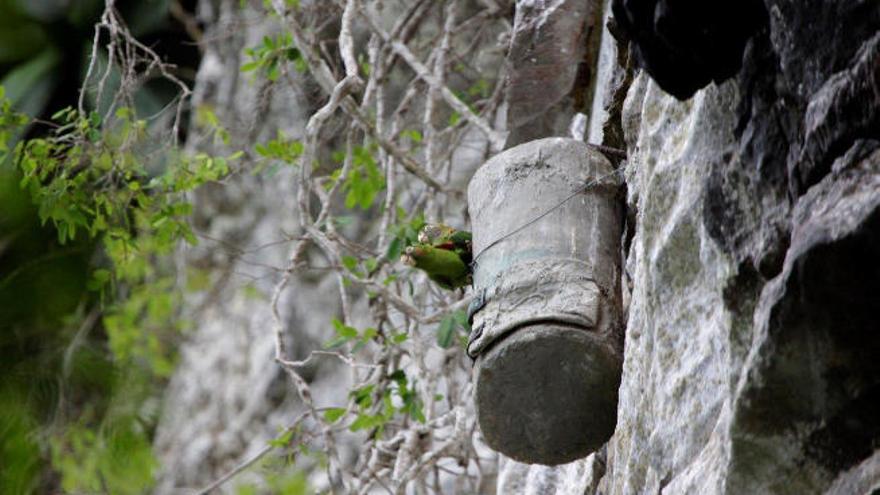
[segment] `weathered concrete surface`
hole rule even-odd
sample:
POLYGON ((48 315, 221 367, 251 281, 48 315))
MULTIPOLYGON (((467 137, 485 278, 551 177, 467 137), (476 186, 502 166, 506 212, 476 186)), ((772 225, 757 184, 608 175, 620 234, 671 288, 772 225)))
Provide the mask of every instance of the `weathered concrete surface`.
POLYGON ((475 398, 480 429, 488 444, 511 458, 525 462, 553 465, 571 462, 597 450, 608 440, 615 427, 620 364, 620 357, 609 350, 607 345, 585 329, 546 324, 539 326, 530 326, 516 331, 499 342, 477 360, 475 374, 475 398))
POLYGON ((484 325, 483 336, 469 344, 469 353, 474 355, 506 332, 531 320, 555 319, 568 324, 594 329, 618 351, 621 334, 618 320, 619 301, 616 296, 620 273, 619 256, 620 229, 622 221, 617 174, 602 154, 573 139, 547 138, 513 148, 491 159, 479 169, 470 183, 468 195, 473 227, 473 247, 475 259, 474 292, 486 291, 486 305, 475 317, 474 328, 484 325), (533 298, 535 303, 523 304, 533 298))
POLYGON ((474 316, 468 352, 475 359, 475 396, 481 430, 489 446, 518 461, 546 464, 567 463, 597 450, 613 433, 621 359, 620 242, 623 221, 616 175, 606 157, 577 140, 549 138, 522 144, 492 158, 478 170, 470 184, 468 196, 473 225, 475 262, 474 291, 485 302, 474 316))

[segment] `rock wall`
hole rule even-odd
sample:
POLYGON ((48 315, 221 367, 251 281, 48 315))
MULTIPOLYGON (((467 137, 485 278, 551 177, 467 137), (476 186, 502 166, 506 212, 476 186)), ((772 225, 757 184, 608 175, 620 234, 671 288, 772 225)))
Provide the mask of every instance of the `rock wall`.
MULTIPOLYGON (((731 335, 733 317, 724 305, 723 292, 727 278, 733 275, 731 265, 711 239, 703 222, 704 181, 708 165, 721 157, 730 144, 733 126, 734 89, 730 85, 707 89, 686 102, 680 102, 665 93, 644 75, 637 76, 624 106, 625 131, 629 154, 627 166, 628 206, 635 214, 635 233, 626 263, 632 289, 617 426, 611 442, 607 484, 611 493, 658 493, 679 472, 698 461, 719 421, 730 389, 732 362, 731 335)), ((707 478, 699 477, 700 483, 712 483, 707 478)))
MULTIPOLYGON (((877 454, 880 440, 880 324, 872 311, 880 301, 880 126, 880 55, 877 30, 880 7, 876 2, 765 2, 758 32, 747 41, 737 78, 703 88, 684 101, 677 100, 641 70, 629 87, 619 116, 628 155, 625 172, 631 237, 625 240, 628 312, 623 373, 615 435, 604 449, 582 461, 555 467, 502 463, 498 493, 595 493, 612 494, 673 493, 738 494, 871 493, 880 488, 877 454)), ((669 77, 658 79, 673 94, 682 93, 682 84, 704 86, 711 79, 698 74, 701 81, 680 81, 686 74, 664 72, 692 56, 671 44, 674 54, 656 54, 656 45, 640 51, 636 35, 636 61, 669 77), (668 56, 678 57, 672 67, 656 67, 668 56)), ((600 143, 614 113, 612 93, 624 78, 625 69, 602 67, 596 95, 604 98, 604 112, 592 111, 589 140, 600 143)), ((666 17, 676 12, 675 1, 624 1, 626 8, 661 9, 666 17)), ((617 65, 620 46, 606 32, 599 60, 617 65)), ((651 44, 665 27, 661 26, 641 40, 651 44)), ((699 23, 699 15, 674 22, 699 23)))
MULTIPOLYGON (((297 231, 294 168, 281 168, 275 173, 259 174, 243 173, 192 198, 196 208, 193 225, 200 244, 181 253, 187 279, 204 281, 184 301, 186 319, 194 323, 179 351, 181 359, 167 389, 154 449, 162 466, 155 494, 175 494, 206 486, 248 458, 277 436, 304 407, 292 391, 288 378, 274 361, 273 324, 269 306, 278 266, 284 266, 292 241, 282 234, 297 231)), ((230 134, 229 149, 249 149, 253 143, 273 138, 280 132, 293 139, 302 135, 311 105, 305 95, 261 83, 238 69, 246 59, 242 51, 281 31, 279 24, 263 14, 240 6, 239 0, 204 0, 199 3, 198 17, 208 28, 204 53, 193 95, 194 110, 211 110, 230 134)), ((291 331, 288 340, 293 357, 300 360, 326 340, 326 323, 339 308, 335 280, 322 274, 307 273, 294 280, 297 290, 289 292, 279 306, 291 331)), ((314 384, 317 401, 344 396, 346 376, 328 360, 303 375, 314 384)), ((195 150, 229 154, 224 144, 213 139, 212 129, 199 127, 197 118, 187 146, 195 150)), ((236 479, 237 484, 260 476, 246 472, 236 479)))
MULTIPOLYGON (((522 2, 529 30, 512 33, 526 69, 532 42, 543 38, 567 47, 554 23, 568 24, 578 42, 572 49, 577 62, 537 107, 511 107, 510 115, 538 115, 538 120, 511 119, 513 141, 565 133, 565 120, 591 108, 588 121, 579 126, 591 142, 626 147, 627 226, 623 299, 629 306, 616 432, 608 444, 588 458, 555 468, 501 459, 497 482, 498 494, 785 493, 869 493, 880 488, 880 323, 872 310, 880 305, 880 3, 871 1, 764 0, 756 34, 746 41, 741 66, 733 79, 701 89, 685 102, 672 97, 644 72, 628 72, 625 53, 608 29, 595 41, 595 11, 571 2, 522 2), (598 59, 598 68, 583 69, 598 59)), ((260 248, 258 266, 243 252, 231 252, 228 260, 190 255, 190 263, 211 270, 213 290, 188 304, 200 322, 182 352, 182 363, 171 384, 156 447, 165 469, 158 494, 209 482, 269 439, 298 406, 271 355, 271 341, 258 333, 266 330, 267 312, 250 310, 270 289, 262 265, 283 264, 284 248, 267 244, 291 216, 289 181, 251 178, 198 200, 210 238, 260 248), (254 278, 252 291, 239 293, 225 281, 246 274, 254 278)), ((242 127, 232 133, 246 140, 283 130, 296 135, 309 104, 294 94, 271 94, 247 83, 237 70, 242 49, 278 27, 244 18, 237 0, 201 2, 204 20, 218 29, 241 28, 207 46, 195 98, 242 127)), ((332 309, 314 311, 333 289, 319 277, 305 278, 285 303, 292 328, 321 329, 332 309)), ((730 74, 730 63, 703 77, 698 86, 730 74)), ((334 371, 325 369, 314 378, 328 381, 317 390, 333 390, 334 371)), ((304 348, 314 347, 320 336, 297 335, 304 348)), ((515 89, 529 88, 527 77, 515 89)))

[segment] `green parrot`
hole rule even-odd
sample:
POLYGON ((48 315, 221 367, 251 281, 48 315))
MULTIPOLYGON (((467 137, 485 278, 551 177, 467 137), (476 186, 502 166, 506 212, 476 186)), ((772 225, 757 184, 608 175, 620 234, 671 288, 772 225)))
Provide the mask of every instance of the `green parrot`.
POLYGON ((472 235, 470 232, 457 230, 444 224, 427 224, 421 230, 418 235, 418 242, 424 245, 429 245, 441 249, 453 251, 460 256, 465 264, 470 265, 472 258, 472 235))
POLYGON ((418 233, 418 244, 407 247, 401 258, 401 262, 424 271, 428 277, 442 288, 452 290, 463 287, 472 283, 470 262, 472 258, 471 251, 471 233, 463 231, 458 231, 450 227, 440 224, 428 224, 418 233))

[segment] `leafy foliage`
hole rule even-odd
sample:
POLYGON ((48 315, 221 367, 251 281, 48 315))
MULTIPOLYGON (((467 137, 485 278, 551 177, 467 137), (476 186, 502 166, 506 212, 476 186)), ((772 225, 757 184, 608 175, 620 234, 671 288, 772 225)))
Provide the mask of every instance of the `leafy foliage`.
MULTIPOLYGON (((373 204, 378 194, 385 186, 385 180, 382 172, 379 168, 375 158, 377 146, 373 144, 369 146, 358 146, 353 149, 352 158, 352 168, 344 179, 343 188, 346 192, 345 207, 351 209, 357 207, 363 210, 369 209, 373 204)), ((338 151, 333 154, 334 161, 341 164, 345 158, 345 152, 338 151)), ((333 181, 339 181, 344 168, 340 167, 330 176, 333 181)))
POLYGON ((265 36, 260 45, 246 49, 245 53, 251 60, 241 66, 241 72, 259 72, 270 81, 276 81, 281 73, 282 65, 289 62, 293 63, 296 70, 300 72, 306 72, 306 65, 299 52, 294 46, 290 33, 282 33, 273 37, 265 36))
POLYGON ((24 398, 8 390, 3 390, 0 394, 0 448, 0 462, 3 462, 3 469, 0 469, 0 487, 6 493, 28 493, 34 490, 34 482, 39 470, 39 446, 29 437, 29 433, 35 429, 36 425, 24 398))
MULTIPOLYGON (((9 100, 0 101, 0 159, 11 159, 20 174, 19 186, 28 192, 41 225, 53 228, 59 247, 82 241, 101 248, 92 258, 90 278, 85 286, 94 294, 94 310, 103 313, 102 323, 117 379, 111 381, 111 388, 117 388, 117 399, 132 405, 143 404, 155 391, 155 379, 169 376, 173 368, 172 335, 183 328, 177 317, 179 296, 166 259, 181 242, 197 243, 188 221, 192 208, 183 195, 209 182, 217 182, 229 173, 229 163, 241 156, 215 157, 205 154, 183 155, 173 149, 157 149, 146 122, 136 118, 133 111, 122 106, 106 122, 95 112, 85 115, 69 107, 55 114, 47 135, 20 141, 11 151, 8 143, 22 134, 30 119, 12 110, 9 100)), ((135 409, 91 407, 83 410, 78 420, 62 429, 52 440, 52 464, 59 473, 64 491, 94 491, 109 489, 114 493, 141 493, 152 484, 154 463, 149 432, 143 425, 154 421, 135 409)))
MULTIPOLYGON (((267 99, 301 83, 307 71, 317 76, 301 86, 310 102, 328 106, 330 116, 306 136, 280 131, 257 143, 241 138, 241 121, 223 122, 225 102, 212 107, 210 94, 195 107, 180 106, 172 126, 160 111, 180 92, 182 102, 190 94, 171 68, 126 30, 166 14, 164 0, 149 15, 108 17, 99 22, 95 60, 86 60, 95 17, 85 14, 69 23, 90 35, 60 47, 41 30, 22 29, 21 37, 35 42, 18 46, 9 60, 17 67, 7 75, 12 103, 0 99, 0 196, 24 198, 25 207, 8 209, 8 216, 33 222, 38 234, 18 249, 10 274, 0 273, 0 299, 26 293, 22 306, 36 307, 34 293, 46 299, 40 316, 16 325, 34 333, 18 355, 40 348, 37 359, 0 370, 26 374, 42 369, 36 383, 51 391, 34 401, 27 386, 0 392, 0 419, 12 427, 0 430, 0 466, 0 492, 34 489, 43 491, 141 493, 149 490, 158 466, 150 448, 157 415, 157 397, 175 365, 174 347, 187 324, 181 317, 181 290, 208 291, 213 287, 212 267, 190 266, 180 274, 172 256, 183 244, 196 245, 198 238, 189 222, 194 209, 189 199, 207 185, 287 177, 292 166, 300 177, 297 205, 310 205, 298 220, 317 214, 314 225, 300 225, 277 243, 301 242, 303 256, 271 276, 314 269, 338 279, 343 314, 328 315, 327 344, 313 352, 352 365, 353 385, 337 404, 307 404, 308 420, 268 443, 273 454, 252 468, 264 478, 262 485, 239 485, 239 493, 314 493, 309 482, 351 488, 373 482, 368 472, 352 473, 329 439, 338 434, 365 440, 359 455, 398 444, 402 434, 416 431, 421 439, 409 462, 439 462, 421 450, 441 440, 434 425, 446 424, 460 401, 467 364, 456 346, 468 333, 460 294, 440 294, 415 273, 396 263, 424 226, 426 210, 435 221, 452 212, 443 202, 462 196, 453 180, 453 151, 472 141, 479 148, 475 122, 494 122, 501 79, 483 75, 484 59, 478 75, 461 48, 480 53, 484 38, 496 40, 500 29, 482 29, 499 16, 487 10, 473 17, 481 22, 438 22, 438 12, 453 12, 454 6, 413 10, 400 41, 370 32, 370 45, 359 42, 373 27, 361 23, 372 7, 355 14, 353 53, 344 53, 343 29, 336 29, 340 7, 263 0, 264 15, 297 22, 280 22, 284 28, 245 50, 241 68, 267 99), (353 67, 366 84, 340 85, 344 105, 335 108, 323 78, 339 79, 353 67), (73 74, 87 74, 81 99, 57 98, 58 87, 78 95, 83 82, 59 75, 58 69, 72 60, 73 74), (409 61, 421 59, 449 91, 437 92, 409 61), (222 151, 183 153, 174 143, 188 134, 194 147, 222 151), (395 103, 397 86, 418 88, 395 103), (369 304, 369 323, 351 311, 369 304), (49 350, 42 349, 44 328, 52 328, 49 350), (429 369, 427 354, 442 358, 437 369, 429 369), (443 105, 450 90, 462 104, 443 105), (434 94, 433 111, 420 93, 434 94), (6 177, 24 189, 9 192, 6 177), (435 43, 415 41, 428 32, 435 43), (37 122, 13 109, 42 117, 37 122), (39 245, 38 255, 20 254, 39 245), (51 114, 46 109, 77 105, 51 114), (36 461, 7 462, 17 456, 36 461)), ((263 310, 277 301, 258 280, 234 289, 263 310)), ((442 452, 467 471, 472 453, 456 424, 462 447, 442 452)), ((26 238, 0 231, 0 270, 4 269, 4 242, 26 238)), ((432 470, 439 487, 439 470, 401 464, 419 476, 432 470)), ((9 304, 0 320, 23 313, 9 304)), ((261 2, 240 2, 250 16, 261 2)), ((271 127, 254 126, 254 137, 271 127)), ((246 251, 228 244, 235 257, 246 251)), ((216 44, 216 36, 205 36, 204 44, 216 44)))
POLYGON ((255 145, 254 149, 257 155, 263 159, 256 166, 253 171, 255 174, 263 171, 267 166, 271 166, 268 171, 269 175, 273 175, 277 171, 279 162, 290 166, 298 164, 299 160, 304 150, 304 146, 300 141, 287 138, 279 131, 276 138, 268 141, 264 144, 259 143, 255 145))
POLYGON ((143 160, 149 137, 145 121, 135 119, 129 109, 119 108, 113 121, 104 123, 96 113, 84 116, 70 108, 57 113, 58 125, 50 137, 27 140, 16 145, 15 158, 22 175, 21 186, 29 191, 42 223, 51 222, 62 245, 84 235, 101 242, 106 263, 93 271, 89 288, 108 296, 107 290, 124 286, 127 297, 118 298, 106 308, 104 322, 113 356, 122 364, 139 359, 160 376, 167 376, 172 368, 168 349, 163 348, 161 333, 174 315, 173 279, 162 275, 154 261, 155 257, 171 254, 181 239, 193 245, 197 240, 186 221, 193 208, 181 195, 209 182, 217 181, 229 173, 229 162, 240 156, 214 157, 201 153, 189 157, 172 152, 152 154, 152 163, 143 160))
POLYGON ((459 329, 464 331, 465 345, 467 335, 470 331, 466 312, 460 310, 448 315, 442 319, 437 331, 437 345, 443 348, 449 348, 455 343, 459 334, 458 331, 459 329))
POLYGON ((87 425, 74 425, 68 428, 60 438, 53 442, 52 457, 54 466, 61 474, 61 488, 67 492, 100 492, 109 487, 114 494, 141 494, 153 484, 153 473, 158 465, 152 454, 149 438, 134 418, 126 417, 109 422, 96 431, 87 425))

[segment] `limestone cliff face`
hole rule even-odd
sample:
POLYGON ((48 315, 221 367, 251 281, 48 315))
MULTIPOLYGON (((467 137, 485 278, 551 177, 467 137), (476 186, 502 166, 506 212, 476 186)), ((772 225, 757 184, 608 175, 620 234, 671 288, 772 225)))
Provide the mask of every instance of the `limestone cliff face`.
POLYGON ((617 428, 609 447, 608 471, 603 482, 608 493, 822 493, 839 474, 871 456, 877 440, 877 356, 876 320, 871 316, 880 278, 877 266, 880 193, 880 155, 876 151, 860 160, 845 162, 792 203, 782 194, 776 204, 750 190, 748 166, 734 150, 737 88, 734 82, 705 89, 685 103, 669 97, 642 74, 631 87, 624 113, 630 158, 627 165, 628 207, 636 211, 636 229, 627 260, 632 288, 617 428), (775 215, 788 240, 780 270, 774 275, 763 275, 752 262, 719 241, 719 234, 747 239, 738 249, 760 254, 753 228, 775 215), (734 204, 719 208, 719 193, 734 204))
MULTIPOLYGON (((189 294, 183 305, 193 326, 180 350, 180 362, 167 390, 154 448, 162 466, 155 494, 175 494, 207 485, 257 451, 284 428, 303 406, 296 400, 282 371, 273 361, 274 347, 271 338, 272 318, 267 306, 273 290, 276 267, 284 264, 291 242, 281 233, 295 231, 295 194, 291 167, 272 175, 240 174, 223 185, 202 191, 193 199, 198 208, 193 222, 201 242, 181 255, 189 276, 205 277, 208 290, 189 294)), ((250 9, 242 9, 238 0, 200 1, 199 17, 207 26, 205 51, 195 86, 193 107, 212 110, 230 133, 233 149, 249 148, 252 143, 270 139, 280 132, 292 137, 302 136, 309 104, 304 95, 258 83, 238 69, 245 60, 243 50, 281 31, 278 23, 250 9)), ((322 275, 297 277, 297 290, 282 301, 282 316, 297 333, 290 336, 293 356, 300 358, 327 338, 322 332, 329 313, 336 310, 334 283, 322 275)), ((341 394, 340 370, 327 365, 309 370, 305 376, 315 380, 317 394, 341 394)), ((222 145, 197 126, 187 145, 193 149, 224 152, 222 145)), ((241 479, 247 481, 251 473, 244 473, 241 479)))
POLYGON ((617 428, 606 449, 584 461, 556 468, 506 464, 508 489, 534 493, 870 493, 880 487, 877 453, 880 437, 880 324, 874 314, 880 295, 880 150, 878 146, 880 59, 876 29, 880 7, 869 2, 766 2, 768 22, 749 42, 739 78, 702 89, 685 102, 671 97, 643 72, 628 89, 621 120, 628 153, 626 164, 627 204, 634 227, 626 258, 630 300, 617 428), (838 37, 843 25, 852 34, 838 37))
MULTIPOLYGON (((635 212, 635 232, 626 262, 632 288, 617 429, 609 447, 609 470, 606 482, 611 493, 657 492, 671 481, 676 471, 683 471, 699 459, 723 415, 726 399, 733 387, 735 362, 732 346, 733 316, 724 303, 723 295, 726 278, 734 276, 732 265, 711 239, 702 221, 707 166, 720 158, 732 141, 734 90, 730 85, 707 89, 686 102, 676 101, 641 74, 631 87, 623 114, 629 125, 624 129, 630 154, 627 165, 628 207, 635 212)), ((698 478, 699 483, 712 482, 704 477, 698 478)))
MULTIPOLYGON (((705 87, 683 102, 670 95, 638 69, 633 80, 619 64, 626 59, 606 29, 599 43, 583 32, 572 34, 590 48, 576 52, 577 62, 591 61, 589 91, 557 87, 559 96, 529 111, 544 117, 540 128, 557 135, 566 127, 552 118, 562 104, 567 116, 592 109, 585 124, 587 141, 626 147, 625 171, 629 233, 624 241, 624 299, 628 304, 624 361, 615 434, 604 448, 585 459, 553 468, 500 459, 497 494, 633 494, 870 493, 880 487, 880 317, 880 150, 880 3, 856 0, 765 1, 759 30, 746 44, 741 68, 735 78, 705 87)), ((255 346, 243 357, 236 342, 257 342, 245 329, 259 329, 259 322, 244 324, 233 333, 227 324, 231 315, 247 315, 244 299, 209 311, 171 386, 178 402, 170 401, 158 447, 166 459, 201 483, 226 468, 243 445, 252 449, 270 435, 273 417, 296 408, 282 391, 273 404, 272 382, 279 378, 266 349, 255 346), (215 460, 214 472, 197 472, 206 455, 215 460), (199 384, 199 372, 212 381, 199 384), (200 406, 220 402, 229 408, 200 406)), ((240 214, 230 215, 236 225, 249 225, 242 239, 265 238, 256 231, 281 220, 272 206, 254 222, 242 224, 240 214)), ((290 300, 291 320, 314 318, 305 289, 290 300)), ((595 29, 590 13, 573 8, 576 29, 595 29)), ((521 14, 552 23, 553 15, 541 16, 538 3, 521 1, 531 9, 521 14)), ((584 84, 583 73, 573 70, 563 76, 568 85, 584 84)), ((250 90, 218 87, 219 94, 243 94, 250 90)), ((531 140, 533 128, 513 129, 531 140)), ((513 32, 514 46, 527 35, 513 32)), ((275 94, 267 108, 283 104, 275 94)), ((181 481, 168 474, 166 487, 181 481)), ((550 2, 557 10, 569 3, 550 2)), ((559 30, 547 29, 558 42, 559 30)), ((211 83, 203 73, 199 84, 211 83)))

